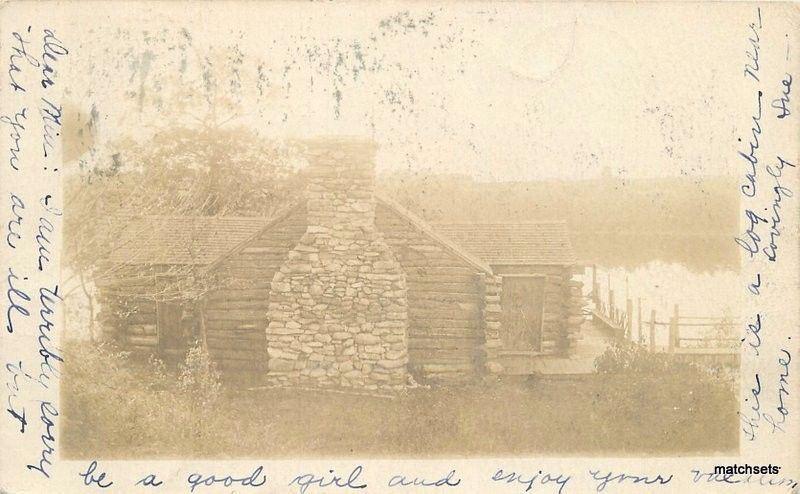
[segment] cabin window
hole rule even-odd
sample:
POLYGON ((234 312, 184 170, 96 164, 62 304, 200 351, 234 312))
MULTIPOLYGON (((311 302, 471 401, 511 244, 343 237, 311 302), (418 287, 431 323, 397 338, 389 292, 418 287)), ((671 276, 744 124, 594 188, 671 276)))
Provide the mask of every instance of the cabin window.
POLYGON ((502 311, 502 323, 501 340, 504 349, 522 351, 540 351, 541 347, 544 301, 544 284, 545 278, 541 276, 503 276, 503 282, 501 299, 502 311))
POLYGON ((159 351, 163 352, 167 350, 177 349, 181 347, 183 342, 183 335, 181 325, 183 310, 180 304, 164 302, 158 302, 156 307, 157 311, 157 320, 158 342, 159 351))

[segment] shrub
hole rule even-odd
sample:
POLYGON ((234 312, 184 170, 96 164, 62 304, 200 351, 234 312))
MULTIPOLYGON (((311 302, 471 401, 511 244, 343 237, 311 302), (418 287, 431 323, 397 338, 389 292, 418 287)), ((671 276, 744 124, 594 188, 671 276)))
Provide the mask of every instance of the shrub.
POLYGON ((214 404, 219 399, 221 388, 221 379, 215 363, 211 359, 207 351, 198 345, 188 351, 185 360, 180 367, 180 373, 178 381, 178 389, 194 405, 198 407, 206 407, 214 404))
POLYGON ((604 374, 629 373, 640 375, 661 375, 665 373, 686 373, 690 374, 703 372, 699 368, 690 363, 675 359, 671 354, 653 353, 643 347, 624 340, 615 340, 614 344, 595 360, 595 366, 598 372, 604 374))
MULTIPOLYGON (((624 434, 631 430, 636 430, 637 434, 649 436, 655 445, 675 440, 675 431, 701 435, 728 423, 723 417, 737 412, 737 406, 733 383, 693 364, 679 359, 670 354, 654 354, 637 345, 624 341, 617 342, 595 361, 598 377, 598 392, 595 405, 600 413, 605 416, 610 432, 624 434), (654 417, 660 417, 657 424, 654 417)), ((735 433, 731 438, 735 443, 735 433)))

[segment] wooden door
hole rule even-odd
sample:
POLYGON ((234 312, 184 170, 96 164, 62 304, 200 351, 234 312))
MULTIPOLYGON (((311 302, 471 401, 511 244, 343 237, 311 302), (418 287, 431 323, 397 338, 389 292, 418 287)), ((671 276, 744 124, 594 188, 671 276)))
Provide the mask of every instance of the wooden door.
POLYGON ((183 333, 182 320, 183 311, 181 305, 174 303, 158 302, 156 306, 157 312, 158 348, 161 355, 170 355, 177 354, 184 350, 186 345, 186 340, 183 333))
POLYGON ((501 301, 502 313, 502 321, 501 340, 505 350, 534 351, 541 351, 541 345, 544 299, 544 277, 538 276, 504 276, 503 280, 501 301))

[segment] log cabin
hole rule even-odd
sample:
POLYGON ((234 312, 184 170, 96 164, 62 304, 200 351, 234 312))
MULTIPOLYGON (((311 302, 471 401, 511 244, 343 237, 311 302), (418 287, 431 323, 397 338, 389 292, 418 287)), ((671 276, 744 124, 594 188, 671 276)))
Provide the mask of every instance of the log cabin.
POLYGON ((308 162, 306 194, 270 219, 222 217, 144 217, 131 219, 108 263, 113 272, 98 283, 104 326, 119 344, 133 351, 178 359, 194 341, 203 344, 225 375, 257 375, 269 384, 399 389, 414 383, 465 383, 490 374, 522 374, 534 372, 536 359, 566 357, 580 333, 580 285, 571 280, 575 262, 564 223, 501 225, 432 225, 375 190, 374 159, 376 147, 372 142, 353 138, 323 138, 305 142, 308 162))
POLYGON ((555 361, 569 357, 569 350, 574 349, 581 335, 580 331, 584 320, 583 310, 585 301, 582 295, 582 282, 573 277, 583 271, 578 264, 570 242, 567 225, 563 220, 519 223, 490 223, 434 224, 435 230, 490 266, 494 276, 499 278, 501 286, 499 299, 501 308, 499 341, 495 341, 487 347, 489 365, 496 365, 503 374, 521 374, 544 373, 555 361))

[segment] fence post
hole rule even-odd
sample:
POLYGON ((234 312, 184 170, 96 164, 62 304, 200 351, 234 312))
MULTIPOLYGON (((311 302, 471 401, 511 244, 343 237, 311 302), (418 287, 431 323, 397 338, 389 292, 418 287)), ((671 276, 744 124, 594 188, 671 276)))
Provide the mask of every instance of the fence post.
POLYGON ((655 310, 651 309, 650 321, 649 336, 649 344, 651 352, 655 352, 656 348, 655 341, 656 314, 655 310))
POLYGON ((674 352, 679 345, 679 330, 678 326, 679 310, 678 304, 674 305, 673 315, 670 320, 669 331, 668 349, 669 353, 674 352))
POLYGON ((638 343, 640 346, 644 344, 643 330, 642 313, 642 309, 641 298, 637 298, 637 310, 638 332, 638 343))
POLYGON ((627 336, 630 341, 634 341, 633 332, 633 302, 630 298, 626 298, 626 328, 627 336))
POLYGON ((609 316, 611 317, 612 321, 616 322, 616 318, 614 300, 614 291, 611 289, 609 289, 609 316))
POLYGON ((630 299, 629 286, 629 279, 627 274, 626 273, 625 280, 625 295, 626 301, 629 297, 630 299))

